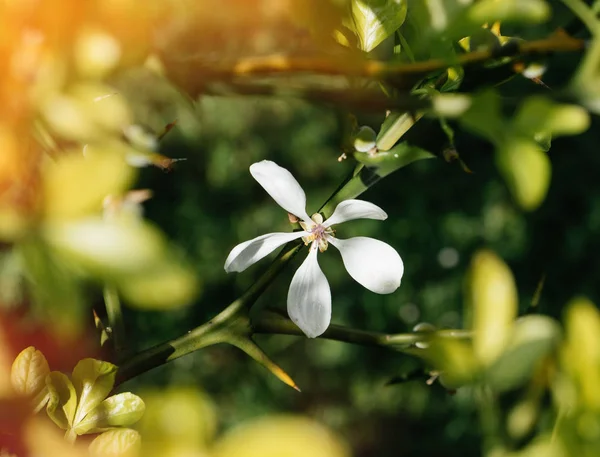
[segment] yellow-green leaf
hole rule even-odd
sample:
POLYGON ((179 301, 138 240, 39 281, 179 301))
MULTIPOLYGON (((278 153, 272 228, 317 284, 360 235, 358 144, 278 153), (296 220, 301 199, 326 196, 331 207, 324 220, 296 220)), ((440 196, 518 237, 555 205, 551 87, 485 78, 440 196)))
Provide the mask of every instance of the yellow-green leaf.
POLYGON ((71 151, 60 156, 56 162, 49 163, 44 171, 43 189, 44 211, 47 218, 60 219, 80 217, 94 212, 100 214, 102 210, 102 203, 105 197, 110 194, 121 194, 132 182, 134 175, 134 169, 126 164, 123 154, 107 149, 85 157, 81 151, 71 151))
POLYGON ((346 457, 351 456, 348 447, 341 439, 319 423, 307 418, 295 416, 271 416, 252 421, 233 429, 217 442, 211 455, 215 457, 308 457, 346 457))
POLYGON ((142 221, 116 219, 107 221, 99 217, 87 218, 76 221, 48 224, 44 231, 45 240, 58 252, 76 264, 95 274, 114 277, 124 274, 130 274, 151 266, 162 259, 166 252, 164 238, 154 227, 142 221))
POLYGON ((90 457, 138 457, 141 453, 141 435, 137 431, 130 429, 115 429, 103 433, 93 440, 89 447, 89 453, 90 457))
POLYGON ((48 374, 46 378, 46 384, 49 391, 49 400, 47 406, 47 414, 60 428, 67 430, 71 428, 75 414, 77 403, 77 397, 75 389, 70 379, 65 374, 55 371, 48 374))
POLYGON ((563 364, 579 388, 581 400, 584 405, 591 409, 600 410, 600 313, 594 304, 586 298, 578 298, 571 301, 568 306, 565 317, 566 333, 566 343, 563 349, 563 364))
POLYGON ((87 358, 78 362, 73 371, 72 375, 72 379, 78 398, 78 405, 74 420, 74 427, 77 427, 90 411, 97 407, 105 399, 112 389, 114 385, 117 367, 111 363, 91 358, 87 358))
POLYGON ((502 117, 501 108, 501 101, 497 92, 493 90, 485 90, 472 97, 470 107, 460 119, 461 124, 466 128, 498 145, 503 139, 505 135, 505 123, 502 117))
POLYGON ((500 356, 492 364, 486 372, 486 378, 489 384, 496 390, 508 390, 518 387, 527 381, 532 375, 542 359, 558 346, 561 331, 558 322, 546 316, 538 315, 531 315, 520 318, 516 321, 513 327, 508 345, 500 356))
POLYGON ((31 346, 22 351, 16 358, 12 365, 11 374, 11 381, 13 388, 18 394, 29 397, 33 397, 39 394, 46 388, 45 378, 50 372, 46 358, 40 351, 31 346))
POLYGON ((198 291, 199 285, 194 271, 187 265, 171 261, 166 261, 153 268, 140 271, 134 274, 117 278, 118 287, 125 300, 133 306, 145 309, 170 309, 183 307, 192 303, 198 291))
POLYGON ((349 27, 354 30, 359 39, 360 45, 362 50, 368 52, 373 49, 389 36, 393 34, 404 22, 407 12, 407 0, 351 0, 350 20, 345 22, 349 27))
POLYGON ((378 176, 383 177, 399 169, 419 160, 435 158, 436 156, 425 150, 411 145, 406 142, 401 142, 388 151, 375 153, 373 155, 356 151, 354 155, 357 161, 371 168, 375 169, 378 176))
POLYGON ((533 96, 528 98, 521 106, 514 122, 515 129, 524 134, 533 135, 542 132, 553 135, 572 135, 579 134, 587 130, 590 124, 590 118, 588 112, 580 106, 567 104, 558 104, 545 97, 537 96, 533 96))
POLYGON ((536 23, 544 21, 550 16, 551 10, 547 3, 543 0, 481 0, 473 5, 468 12, 468 16, 471 21, 477 24, 481 24, 499 21, 503 22, 524 23, 536 23))
POLYGON ((504 178, 509 190, 520 207, 528 212, 537 208, 544 200, 550 183, 551 171, 551 163, 546 153, 533 141, 515 138, 502 145, 496 154, 496 162, 499 170, 504 178))
POLYGON ((132 425, 140 419, 144 413, 145 407, 143 400, 139 397, 129 392, 125 392, 110 397, 101 402, 96 408, 89 412, 83 420, 75 425, 74 430, 79 435, 89 433, 96 433, 107 430, 114 427, 124 427, 132 425))
POLYGON ((473 346, 476 357, 484 365, 488 365, 499 356, 508 342, 512 326, 517 314, 518 299, 515 283, 512 273, 506 264, 494 252, 483 250, 476 253, 471 263, 469 280, 467 285, 468 301, 469 306, 466 313, 468 321, 467 326, 473 329, 473 346))
POLYGON ((446 388, 457 388, 471 382, 476 375, 478 370, 478 365, 471 346, 463 341, 452 339, 438 337, 432 339, 428 347, 421 352, 421 356, 429 362, 435 370, 439 371, 443 376, 443 383, 446 388))
POLYGON ((208 395, 196 388, 179 386, 166 389, 154 389, 141 393, 146 406, 144 414, 137 427, 145 438, 147 443, 158 444, 162 442, 171 443, 175 442, 179 445, 205 449, 213 440, 217 427, 217 414, 214 405, 208 395), (168 422, 164 420, 165 416, 170 418, 168 422))

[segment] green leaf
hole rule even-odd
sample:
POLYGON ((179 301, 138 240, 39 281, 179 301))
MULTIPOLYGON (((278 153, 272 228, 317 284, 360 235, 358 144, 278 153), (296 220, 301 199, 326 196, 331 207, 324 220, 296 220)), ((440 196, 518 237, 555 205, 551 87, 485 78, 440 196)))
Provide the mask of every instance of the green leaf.
POLYGON ((590 126, 590 118, 588 112, 583 108, 576 105, 562 104, 558 104, 544 97, 536 96, 528 98, 521 106, 513 124, 515 129, 525 135, 534 135, 541 132, 553 135, 573 135, 582 133, 590 126))
POLYGON ((112 389, 114 385, 117 367, 111 363, 98 360, 91 358, 87 358, 78 362, 73 371, 72 376, 73 383, 79 400, 77 409, 74 420, 75 428, 84 419, 89 412, 95 408, 105 399, 112 389))
POLYGON ((176 440, 179 445, 205 449, 212 445, 217 428, 217 411, 209 396, 196 388, 178 385, 167 388, 153 388, 149 390, 144 390, 142 396, 146 405, 146 409, 142 418, 136 426, 143 436, 151 440, 155 437, 159 437, 164 442, 170 442, 176 440), (169 422, 164 421, 164 417, 169 417, 169 422))
POLYGON ((515 282, 511 271, 505 263, 493 252, 486 250, 481 250, 476 253, 471 263, 469 279, 467 286, 468 298, 468 307, 466 311, 466 326, 474 331, 473 349, 478 360, 484 365, 489 365, 500 355, 509 341, 511 329, 517 314, 518 298, 515 282))
POLYGON ((547 154, 533 141, 514 137, 512 140, 505 142, 496 154, 496 163, 512 195, 521 208, 527 211, 535 210, 544 200, 550 183, 551 171, 551 164, 547 154))
POLYGON ((136 172, 131 167, 127 165, 122 154, 106 148, 84 157, 80 151, 76 150, 60 155, 56 162, 49 163, 43 174, 44 178, 43 183, 44 210, 46 218, 57 219, 74 218, 101 211, 104 198, 110 194, 120 194, 130 185, 136 172))
POLYGON ((48 374, 46 378, 46 383, 49 393, 49 400, 47 406, 47 415, 62 429, 67 430, 71 428, 75 414, 77 403, 77 396, 75 388, 68 376, 59 372, 55 371, 48 374))
POLYGON ((389 36, 393 34, 403 23, 406 17, 407 9, 407 0, 351 0, 351 20, 348 27, 354 30, 359 39, 360 44, 362 51, 369 52, 389 36))
POLYGON ((551 11, 547 3, 543 0, 504 0, 500 1, 494 0, 482 0, 474 4, 468 12, 468 18, 474 23, 480 25, 489 22, 497 22, 495 21, 518 23, 538 23, 547 19, 550 15, 551 11))
POLYGON ((526 382, 533 374, 541 359, 557 347, 561 334, 559 324, 554 320, 546 316, 536 315, 529 315, 521 318, 515 322, 509 344, 500 356, 488 369, 485 375, 487 381, 492 388, 501 391, 517 388, 526 382))
POLYGON ((45 239, 59 253, 77 265, 84 268, 90 272, 103 276, 116 276, 133 273, 161 260, 166 252, 165 243, 161 234, 152 226, 141 221, 123 220, 119 219, 111 220, 104 220, 100 217, 93 217, 70 222, 48 224, 44 232, 45 239))
POLYGON ((496 144, 500 143, 503 139, 505 135, 506 126, 501 114, 501 101, 497 92, 493 90, 486 90, 472 97, 470 107, 460 119, 461 124, 466 128, 496 144))
POLYGON ((411 145, 406 142, 401 142, 390 150, 373 154, 356 152, 355 155, 356 160, 371 168, 375 168, 378 175, 383 177, 399 169, 419 160, 435 158, 435 155, 423 149, 411 145))
POLYGON ((581 405, 592 411, 600 411, 600 362, 600 314, 596 305, 585 297, 577 297, 569 302, 564 318, 567 336, 565 345, 562 349, 562 365, 578 387, 578 394, 581 405))
POLYGON ((129 392, 125 392, 110 397, 101 402, 94 410, 90 411, 87 415, 81 422, 77 423, 74 429, 78 435, 101 432, 109 429, 113 427, 128 426, 132 425, 140 419, 144 413, 145 407, 143 400, 139 397, 129 392))
POLYGON ((90 457, 138 457, 141 453, 141 435, 137 431, 130 429, 118 429, 104 432, 93 440, 89 447, 89 453, 90 457))
POLYGON ((40 351, 31 346, 22 351, 16 358, 12 365, 11 372, 11 383, 13 388, 18 394, 29 397, 35 397, 46 388, 45 378, 50 372, 46 358, 40 351))
POLYGON ((478 365, 473 352, 471 345, 463 341, 448 338, 434 337, 429 343, 428 347, 420 350, 418 354, 427 361, 438 371, 444 374, 444 387, 451 389, 457 388, 473 381, 476 376, 478 369, 478 365))
POLYGON ((136 274, 124 276, 116 281, 120 292, 129 305, 144 309, 173 309, 183 307, 192 303, 199 290, 199 282, 195 273, 187 264, 170 261, 166 261, 161 263, 154 268, 143 270, 136 274))

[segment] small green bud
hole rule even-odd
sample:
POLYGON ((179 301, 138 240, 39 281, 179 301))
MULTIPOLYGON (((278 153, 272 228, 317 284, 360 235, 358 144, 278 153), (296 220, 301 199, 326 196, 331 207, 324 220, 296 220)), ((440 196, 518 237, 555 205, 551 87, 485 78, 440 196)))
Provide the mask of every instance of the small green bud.
POLYGON ((354 147, 357 151, 365 153, 371 151, 375 147, 376 143, 376 138, 377 136, 374 130, 370 127, 366 126, 359 127, 359 129, 355 137, 354 142, 354 147))

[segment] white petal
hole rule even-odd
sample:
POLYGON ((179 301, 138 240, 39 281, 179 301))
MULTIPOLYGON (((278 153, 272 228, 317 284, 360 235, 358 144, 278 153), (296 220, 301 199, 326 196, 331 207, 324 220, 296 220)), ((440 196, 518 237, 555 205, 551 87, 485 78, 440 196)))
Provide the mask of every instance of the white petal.
POLYGON ((344 265, 349 274, 359 283, 371 291, 380 294, 386 294, 394 292, 400 285, 404 269, 402 260, 396 250, 389 245, 381 241, 366 237, 356 237, 345 240, 339 239, 329 236, 328 241, 336 247, 341 253, 344 265))
POLYGON ((255 163, 250 166, 250 172, 255 179, 282 208, 306 221, 311 221, 306 212, 306 197, 302 188, 290 172, 271 161, 263 160, 263 161, 255 163))
POLYGON ((329 285, 325 276, 319 266, 317 258, 318 249, 313 244, 306 259, 295 273, 288 292, 287 305, 289 317, 309 338, 314 338, 322 334, 328 328, 331 318, 331 295, 329 285))
POLYGON ((282 233, 274 233, 263 235, 237 245, 232 250, 226 260, 224 268, 226 272, 239 272, 243 271, 250 266, 269 254, 277 248, 288 242, 307 235, 307 232, 301 231, 300 232, 282 233))
POLYGON ((383 220, 387 219, 387 214, 379 207, 369 202, 360 200, 345 200, 338 204, 333 213, 323 224, 323 226, 327 227, 347 221, 357 219, 368 219, 383 220))

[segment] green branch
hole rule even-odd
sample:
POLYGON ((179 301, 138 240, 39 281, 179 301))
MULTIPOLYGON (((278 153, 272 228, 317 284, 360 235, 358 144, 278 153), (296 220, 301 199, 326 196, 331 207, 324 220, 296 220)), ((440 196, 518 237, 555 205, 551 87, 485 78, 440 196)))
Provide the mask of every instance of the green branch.
MULTIPOLYGON (((403 351, 417 343, 429 341, 433 337, 460 339, 470 339, 472 335, 471 331, 455 329, 430 332, 418 332, 395 334, 389 334, 355 329, 332 324, 319 338, 332 340, 365 346, 372 346, 383 347, 403 351)), ((251 321, 254 334, 275 334, 304 336, 303 332, 290 320, 274 312, 266 312, 251 321)))

